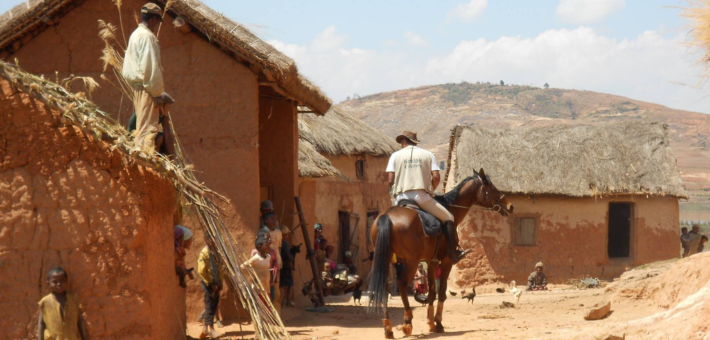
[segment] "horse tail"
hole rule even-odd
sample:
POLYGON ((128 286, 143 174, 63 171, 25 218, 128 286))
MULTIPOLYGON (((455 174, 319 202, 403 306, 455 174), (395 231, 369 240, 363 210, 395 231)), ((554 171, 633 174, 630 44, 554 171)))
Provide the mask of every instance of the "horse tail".
POLYGON ((393 224, 389 216, 385 214, 380 216, 377 221, 377 235, 375 244, 373 264, 370 274, 371 278, 369 286, 370 296, 368 309, 368 313, 375 313, 379 314, 383 313, 388 298, 387 283, 389 276, 390 265, 392 257, 392 249, 390 245, 391 235, 393 224))

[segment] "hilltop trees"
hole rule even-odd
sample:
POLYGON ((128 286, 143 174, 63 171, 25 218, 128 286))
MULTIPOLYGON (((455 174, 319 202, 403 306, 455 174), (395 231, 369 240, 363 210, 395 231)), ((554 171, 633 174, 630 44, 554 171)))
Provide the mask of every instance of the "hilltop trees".
POLYGON ((542 86, 546 89, 550 88, 549 87, 549 85, 546 81, 545 84, 542 86))

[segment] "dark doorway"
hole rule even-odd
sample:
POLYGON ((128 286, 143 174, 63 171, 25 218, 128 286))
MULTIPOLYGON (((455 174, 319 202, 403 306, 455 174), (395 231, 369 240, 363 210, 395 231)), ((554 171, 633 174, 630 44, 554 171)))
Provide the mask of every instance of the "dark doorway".
POLYGON ((351 242, 350 235, 351 237, 350 228, 350 213, 345 211, 339 211, 339 242, 337 251, 339 255, 339 261, 340 263, 344 262, 345 256, 345 252, 350 250, 351 246, 351 242))
POLYGON ((631 232, 632 208, 632 204, 628 203, 610 203, 609 208, 608 237, 608 256, 611 258, 625 258, 630 256, 631 232))

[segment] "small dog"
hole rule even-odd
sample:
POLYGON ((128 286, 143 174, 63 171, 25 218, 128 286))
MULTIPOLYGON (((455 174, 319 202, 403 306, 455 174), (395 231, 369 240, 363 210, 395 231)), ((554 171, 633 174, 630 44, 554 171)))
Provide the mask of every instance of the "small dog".
POLYGON ((466 303, 470 302, 472 303, 476 295, 476 293, 475 288, 472 288, 473 292, 463 296, 462 295, 462 299, 467 299, 470 300, 466 303))
POLYGON ((353 298, 354 305, 361 305, 361 303, 360 301, 362 296, 362 292, 360 289, 361 283, 358 283, 355 287, 355 289, 352 294, 353 298))

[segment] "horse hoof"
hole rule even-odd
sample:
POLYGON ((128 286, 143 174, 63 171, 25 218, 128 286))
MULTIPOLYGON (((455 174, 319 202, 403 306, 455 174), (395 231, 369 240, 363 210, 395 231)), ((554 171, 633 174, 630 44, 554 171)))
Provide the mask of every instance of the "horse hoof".
POLYGON ((435 333, 444 333, 445 331, 443 325, 440 323, 438 321, 435 327, 435 333))
POLYGON ((411 336, 413 330, 413 326, 410 324, 405 324, 404 326, 403 324, 402 330, 405 336, 411 336))
POLYGON ((435 325, 431 324, 429 326, 429 332, 431 333, 435 333, 437 328, 436 327, 435 325))

